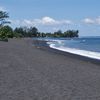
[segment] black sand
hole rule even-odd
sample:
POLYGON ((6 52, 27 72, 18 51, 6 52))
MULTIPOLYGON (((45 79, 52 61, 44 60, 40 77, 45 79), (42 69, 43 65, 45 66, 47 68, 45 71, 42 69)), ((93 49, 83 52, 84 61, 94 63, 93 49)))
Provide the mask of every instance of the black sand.
POLYGON ((50 49, 44 44, 42 42, 34 41, 33 40, 34 45, 32 45, 32 40, 30 39, 12 39, 8 41, 10 42, 0 42, 0 100, 100 100, 100 65, 99 63, 95 63, 95 61, 92 62, 92 60, 86 59, 82 57, 77 56, 66 53, 60 52, 56 50, 50 49), (35 45, 38 43, 40 45, 35 45))

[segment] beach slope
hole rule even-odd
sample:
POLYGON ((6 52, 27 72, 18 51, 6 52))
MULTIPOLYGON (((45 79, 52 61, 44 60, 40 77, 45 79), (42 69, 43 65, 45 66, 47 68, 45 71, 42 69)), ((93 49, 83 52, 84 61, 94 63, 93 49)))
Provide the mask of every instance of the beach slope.
POLYGON ((50 49, 46 46, 42 47, 44 46, 36 45, 37 44, 35 43, 39 41, 33 41, 33 40, 29 38, 24 38, 26 39, 10 39, 9 42, 0 42, 0 100, 100 100, 100 64, 98 64, 92 63, 92 61, 81 59, 75 56, 70 56, 70 54, 66 54, 57 52, 52 49, 50 49))

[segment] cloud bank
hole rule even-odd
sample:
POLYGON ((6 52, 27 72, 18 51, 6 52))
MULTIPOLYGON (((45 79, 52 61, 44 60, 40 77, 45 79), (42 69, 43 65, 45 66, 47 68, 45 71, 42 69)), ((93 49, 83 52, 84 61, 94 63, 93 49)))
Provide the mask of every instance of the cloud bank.
POLYGON ((53 18, 46 16, 40 19, 35 19, 29 20, 31 19, 16 20, 8 20, 13 24, 11 25, 20 26, 29 26, 27 27, 36 26, 59 26, 66 25, 64 26, 69 25, 77 25, 77 26, 82 23, 93 25, 100 25, 100 16, 96 18, 86 18, 81 21, 75 23, 70 20, 65 20, 67 19, 61 20, 57 20, 53 18))
POLYGON ((32 26, 35 25, 33 26, 40 25, 48 26, 61 25, 65 25, 72 24, 72 21, 68 20, 56 20, 50 17, 46 16, 47 17, 44 17, 40 19, 36 19, 30 20, 26 19, 22 20, 10 20, 12 24, 23 26, 32 26))
POLYGON ((92 19, 94 18, 86 18, 82 21, 86 24, 89 24, 100 25, 100 15, 99 17, 92 19))

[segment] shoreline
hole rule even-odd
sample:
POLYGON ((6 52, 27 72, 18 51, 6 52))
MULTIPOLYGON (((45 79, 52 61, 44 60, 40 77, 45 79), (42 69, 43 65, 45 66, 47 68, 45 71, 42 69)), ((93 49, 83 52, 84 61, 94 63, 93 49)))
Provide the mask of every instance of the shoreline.
POLYGON ((89 62, 96 64, 100 64, 100 59, 93 58, 86 56, 81 55, 73 53, 72 53, 65 51, 60 50, 53 48, 50 47, 49 44, 46 43, 49 41, 41 40, 32 40, 34 41, 34 45, 42 49, 48 50, 48 51, 52 52, 66 56, 78 59, 79 60, 81 60, 89 62))

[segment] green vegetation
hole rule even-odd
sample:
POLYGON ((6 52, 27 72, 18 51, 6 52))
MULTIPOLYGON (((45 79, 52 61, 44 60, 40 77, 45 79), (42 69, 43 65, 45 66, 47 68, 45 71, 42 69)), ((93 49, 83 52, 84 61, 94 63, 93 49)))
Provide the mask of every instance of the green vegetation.
POLYGON ((60 38, 61 37, 65 37, 69 38, 78 37, 78 35, 79 31, 77 30, 69 30, 63 33, 61 30, 56 31, 58 32, 51 33, 47 33, 39 32, 37 28, 35 27, 29 27, 31 28, 24 27, 20 27, 18 28, 19 27, 15 28, 14 33, 15 34, 17 34, 17 36, 22 37, 55 37, 60 38))
POLYGON ((9 18, 8 13, 3 11, 0 11, 0 26, 1 28, 4 24, 9 23, 11 22, 4 20, 8 18, 9 18))
POLYGON ((11 28, 8 26, 3 26, 6 24, 11 22, 5 20, 8 18, 9 18, 8 13, 6 12, 0 11, 0 40, 7 41, 8 41, 8 38, 11 37, 12 37, 13 32, 12 28, 11 28))
POLYGON ((8 38, 13 38, 14 37, 18 38, 18 37, 22 38, 27 37, 58 37, 56 38, 64 37, 71 38, 80 36, 78 35, 79 31, 77 30, 68 30, 64 32, 63 32, 60 30, 57 31, 53 33, 49 33, 39 32, 37 28, 35 27, 29 27, 31 28, 25 27, 17 27, 14 29, 13 30, 10 26, 6 25, 4 25, 10 23, 10 22, 5 20, 8 18, 9 18, 8 13, 1 11, 0 12, 0 40, 7 41, 8 41, 8 38))

